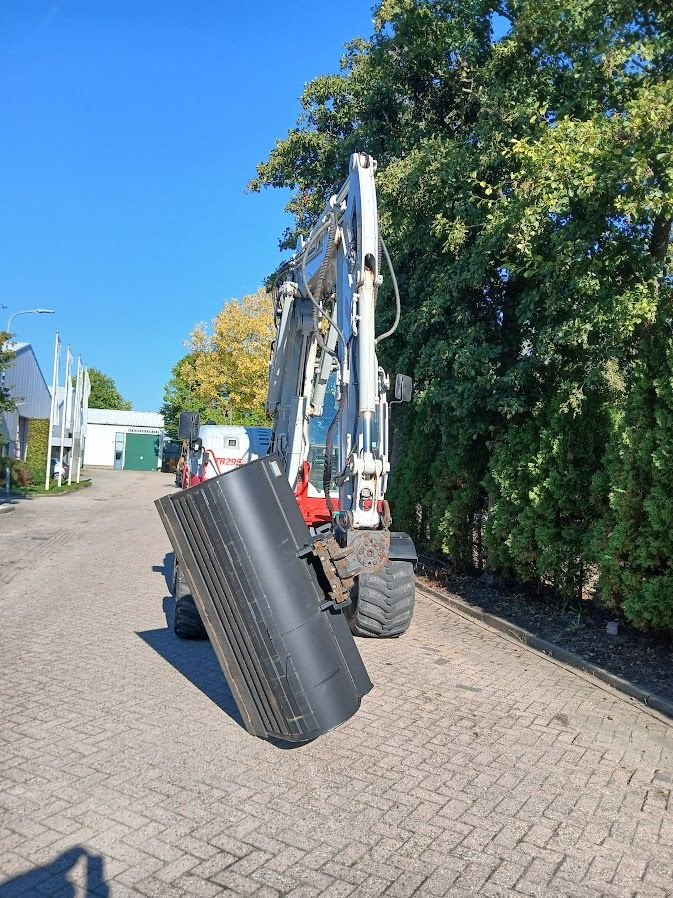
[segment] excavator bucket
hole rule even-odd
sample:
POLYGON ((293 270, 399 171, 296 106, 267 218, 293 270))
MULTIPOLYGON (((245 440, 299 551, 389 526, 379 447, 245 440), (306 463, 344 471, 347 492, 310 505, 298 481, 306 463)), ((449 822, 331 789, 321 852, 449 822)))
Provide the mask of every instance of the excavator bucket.
POLYGON ((361 699, 372 687, 343 613, 327 601, 313 554, 307 548, 312 540, 278 460, 272 454, 155 502, 247 730, 254 735, 295 743, 310 741, 345 722, 358 710, 361 699))

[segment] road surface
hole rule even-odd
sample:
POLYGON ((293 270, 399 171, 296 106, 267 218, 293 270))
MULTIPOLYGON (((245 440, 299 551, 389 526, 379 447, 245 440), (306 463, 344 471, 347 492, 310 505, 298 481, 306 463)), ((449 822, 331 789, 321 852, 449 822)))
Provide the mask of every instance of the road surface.
POLYGON ((673 729, 634 703, 456 615, 421 594, 411 631, 400 640, 358 642, 375 687, 351 722, 308 746, 284 751, 248 735, 241 726, 209 643, 180 643, 169 628, 173 604, 166 587, 170 549, 152 501, 172 489, 170 475, 97 471, 93 488, 72 495, 27 501, 0 519, 0 898, 17 895, 200 896, 230 895, 303 898, 442 896, 663 896, 673 894, 673 729))

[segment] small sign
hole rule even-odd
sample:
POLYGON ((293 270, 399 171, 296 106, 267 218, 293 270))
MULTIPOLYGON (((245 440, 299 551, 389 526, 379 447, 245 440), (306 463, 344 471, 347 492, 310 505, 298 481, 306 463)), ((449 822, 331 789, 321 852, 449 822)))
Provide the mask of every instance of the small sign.
POLYGON ((158 435, 162 432, 159 428, 139 427, 130 427, 127 429, 127 433, 137 433, 154 434, 158 435))

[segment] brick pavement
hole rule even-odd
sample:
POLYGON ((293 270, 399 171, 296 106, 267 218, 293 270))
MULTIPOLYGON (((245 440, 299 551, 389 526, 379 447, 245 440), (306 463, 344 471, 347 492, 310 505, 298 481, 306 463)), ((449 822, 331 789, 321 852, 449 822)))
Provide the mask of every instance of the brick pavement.
POLYGON ((92 489, 58 499, 38 499, 0 517, 0 708, 0 898, 22 895, 242 896, 308 898, 439 896, 663 896, 673 894, 673 730, 634 704, 420 597, 412 630, 398 642, 358 641, 375 687, 352 722, 308 746, 284 751, 247 735, 237 722, 229 695, 209 644, 178 642, 165 622, 171 610, 162 570, 169 547, 151 500, 171 488, 168 475, 102 472, 92 489))

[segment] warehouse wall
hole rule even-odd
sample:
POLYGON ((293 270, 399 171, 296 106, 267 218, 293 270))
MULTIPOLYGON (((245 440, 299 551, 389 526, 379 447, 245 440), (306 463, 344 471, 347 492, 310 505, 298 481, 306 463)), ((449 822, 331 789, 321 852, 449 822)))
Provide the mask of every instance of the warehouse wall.
MULTIPOLYGON (((84 455, 84 466, 89 466, 113 468, 115 456, 115 437, 117 433, 127 434, 132 433, 150 433, 161 440, 161 431, 154 428, 136 427, 128 425, 110 424, 99 424, 89 421, 87 428, 84 455)), ((160 459, 157 459, 157 467, 160 467, 160 459)))
MULTIPOLYGON (((102 466, 112 468, 114 464, 114 457, 115 435, 118 429, 115 425, 102 425, 88 423, 87 428, 84 456, 84 466, 102 466)), ((124 428, 119 428, 120 432, 124 428)))

